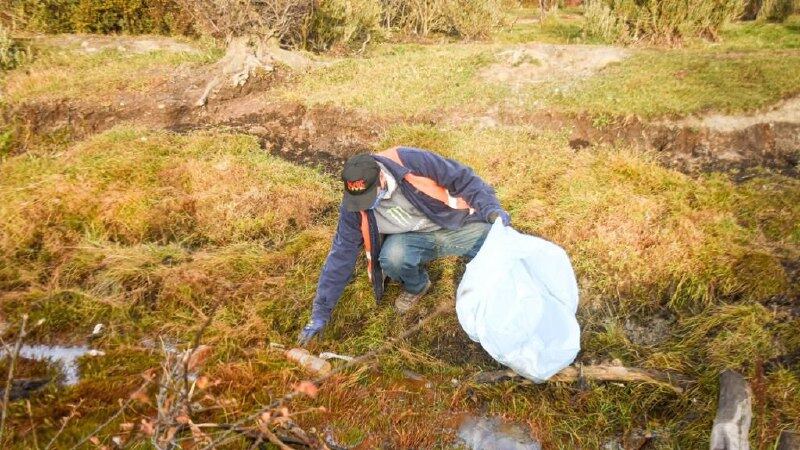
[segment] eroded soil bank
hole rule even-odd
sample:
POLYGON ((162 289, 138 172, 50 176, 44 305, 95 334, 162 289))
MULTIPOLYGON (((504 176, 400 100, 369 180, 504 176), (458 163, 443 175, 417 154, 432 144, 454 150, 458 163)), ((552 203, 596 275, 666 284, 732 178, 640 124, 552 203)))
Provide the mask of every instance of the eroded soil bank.
MULTIPOLYGON (((192 103, 202 82, 201 77, 188 89, 179 88, 183 83, 177 79, 159 92, 143 94, 127 93, 104 104, 64 101, 25 102, 9 107, 4 113, 5 121, 18 125, 20 136, 67 136, 71 140, 79 140, 122 123, 133 122, 142 127, 182 131, 223 127, 260 137, 265 150, 303 164, 319 164, 333 171, 349 156, 372 148, 391 125, 411 122, 422 125, 471 126, 486 128, 505 126, 523 126, 565 133, 575 151, 597 144, 621 144, 652 152, 663 165, 689 174, 714 171, 729 172, 736 178, 747 178, 752 169, 762 168, 793 177, 798 177, 798 156, 800 152, 800 100, 793 99, 765 112, 744 116, 724 116, 718 115, 648 123, 635 118, 618 118, 602 124, 594 117, 549 111, 527 114, 510 111, 499 111, 489 116, 462 118, 444 115, 433 115, 406 119, 373 116, 365 112, 331 105, 308 106, 298 103, 271 101, 263 93, 278 77, 257 81, 244 88, 229 89, 221 93, 206 107, 195 107, 192 103)), ((15 152, 25 151, 24 138, 16 147, 15 152)))

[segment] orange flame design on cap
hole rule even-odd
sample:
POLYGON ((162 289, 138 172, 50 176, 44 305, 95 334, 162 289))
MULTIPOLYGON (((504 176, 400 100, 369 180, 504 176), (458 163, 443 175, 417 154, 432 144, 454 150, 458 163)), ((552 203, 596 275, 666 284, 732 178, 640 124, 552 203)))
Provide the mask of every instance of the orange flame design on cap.
POLYGON ((363 191, 366 189, 366 182, 363 178, 359 180, 349 181, 346 182, 347 188, 350 191, 358 192, 363 191))

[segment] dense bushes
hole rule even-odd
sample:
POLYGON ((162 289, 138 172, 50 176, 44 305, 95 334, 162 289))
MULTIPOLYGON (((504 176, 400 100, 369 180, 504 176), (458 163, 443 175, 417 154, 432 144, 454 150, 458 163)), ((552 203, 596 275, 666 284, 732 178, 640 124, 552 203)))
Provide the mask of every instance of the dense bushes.
POLYGON ((589 0, 586 4, 586 19, 585 31, 589 34, 613 42, 625 43, 644 42, 667 44, 676 44, 689 37, 702 37, 715 39, 721 26, 741 16, 744 4, 741 0, 699 0, 695 1, 681 0, 589 0))
POLYGON ((119 33, 192 34, 192 17, 173 0, 10 0, 9 14, 4 19, 10 27, 49 33, 72 32, 105 33, 119 33))
POLYGON ((226 30, 233 29, 243 32, 256 26, 267 28, 272 27, 273 34, 285 47, 304 47, 315 50, 326 50, 336 46, 360 46, 366 41, 392 30, 424 36, 434 32, 472 39, 485 37, 502 19, 503 0, 273 0, 261 2, 243 2, 239 0, 10 0, 9 13, 0 14, 0 19, 12 28, 51 33, 60 32, 190 34, 195 32, 227 36, 226 30))

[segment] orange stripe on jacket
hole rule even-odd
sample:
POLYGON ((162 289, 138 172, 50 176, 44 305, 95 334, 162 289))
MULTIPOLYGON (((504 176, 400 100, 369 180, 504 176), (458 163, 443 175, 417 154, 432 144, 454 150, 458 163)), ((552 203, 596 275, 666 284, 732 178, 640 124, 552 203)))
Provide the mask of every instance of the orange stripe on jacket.
MULTIPOLYGON (((454 209, 469 209, 470 213, 474 212, 467 202, 463 198, 451 196, 448 190, 430 178, 413 174, 409 172, 403 178, 417 189, 429 196, 438 200, 454 209)), ((377 154, 387 158, 404 167, 405 167, 399 156, 398 147, 394 147, 377 154)))

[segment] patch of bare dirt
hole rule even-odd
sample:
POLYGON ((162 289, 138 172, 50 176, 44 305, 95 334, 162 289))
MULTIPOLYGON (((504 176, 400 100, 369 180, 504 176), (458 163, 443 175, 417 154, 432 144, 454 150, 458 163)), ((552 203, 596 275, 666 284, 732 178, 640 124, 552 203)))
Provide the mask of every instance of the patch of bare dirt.
MULTIPOLYGON (((272 103, 262 102, 259 107, 255 106, 247 114, 231 116, 219 123, 245 133, 258 136, 264 148, 271 153, 292 161, 304 164, 318 165, 332 173, 339 173, 344 161, 350 156, 370 150, 382 135, 387 123, 362 112, 331 106, 308 107, 295 103, 272 103)), ((225 105, 221 109, 240 111, 247 110, 241 105, 225 105)), ((250 105, 253 99, 242 99, 243 105, 250 105)))
POLYGON ((730 115, 712 114, 700 117, 692 117, 670 123, 671 125, 679 127, 706 128, 714 131, 727 133, 744 130, 750 127, 761 124, 769 123, 773 124, 780 123, 796 124, 800 123, 800 96, 781 102, 768 110, 758 113, 747 115, 730 115))
POLYGON ((621 47, 580 45, 526 44, 502 52, 497 55, 498 62, 484 69, 480 74, 485 80, 500 83, 516 86, 554 81, 565 82, 588 77, 610 64, 625 59, 630 53, 621 47))
POLYGON ((63 47, 76 47, 89 54, 109 50, 116 50, 123 53, 139 54, 157 51, 164 51, 176 53, 199 53, 198 49, 190 44, 177 41, 173 38, 157 36, 139 37, 107 35, 93 35, 68 34, 64 35, 49 35, 37 37, 39 41, 49 45, 63 47))

